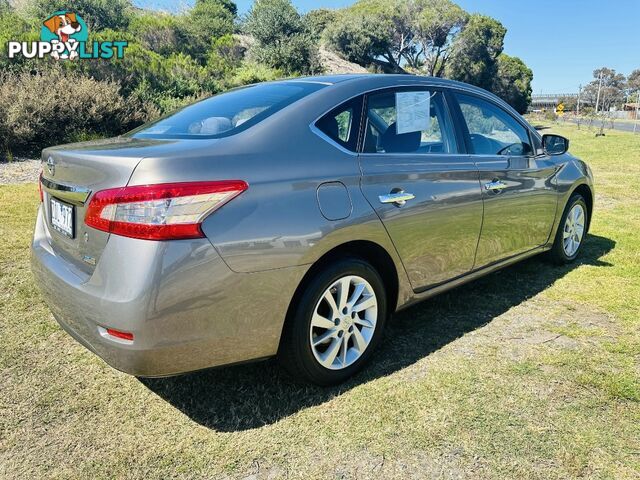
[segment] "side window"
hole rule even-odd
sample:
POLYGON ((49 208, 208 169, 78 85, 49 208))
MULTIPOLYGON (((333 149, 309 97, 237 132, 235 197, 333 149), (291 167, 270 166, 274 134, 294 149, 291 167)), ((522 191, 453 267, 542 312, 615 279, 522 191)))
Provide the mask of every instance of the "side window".
POLYGON ((439 91, 419 90, 395 90, 369 95, 367 99, 365 135, 363 149, 363 153, 400 153, 433 154, 456 153, 454 136, 445 105, 443 93, 439 91))
POLYGON ((317 121, 315 126, 331 139, 343 147, 355 152, 357 148, 360 112, 362 98, 361 97, 349 101, 332 110, 317 121))
POLYGON ((474 154, 485 155, 499 155, 516 156, 529 155, 533 153, 527 130, 508 113, 497 106, 480 98, 456 93, 455 95, 457 99, 469 132, 474 154))

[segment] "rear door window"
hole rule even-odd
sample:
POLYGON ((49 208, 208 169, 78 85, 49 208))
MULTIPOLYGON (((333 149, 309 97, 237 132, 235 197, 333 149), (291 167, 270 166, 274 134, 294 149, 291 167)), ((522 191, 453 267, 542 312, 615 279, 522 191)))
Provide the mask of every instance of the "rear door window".
POLYGON ((455 140, 443 93, 427 89, 413 89, 409 90, 397 89, 369 95, 367 99, 365 135, 363 149, 363 153, 396 153, 431 154, 456 153, 455 140))
POLYGON ((356 152, 360 127, 360 119, 362 107, 362 96, 348 101, 335 108, 323 116, 316 122, 315 126, 331 140, 341 146, 351 151, 356 152))

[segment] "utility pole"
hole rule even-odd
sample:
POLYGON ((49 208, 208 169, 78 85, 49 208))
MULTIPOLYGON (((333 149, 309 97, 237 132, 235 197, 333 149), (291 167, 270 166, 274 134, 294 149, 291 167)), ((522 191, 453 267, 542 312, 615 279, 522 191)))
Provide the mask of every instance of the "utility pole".
POLYGON ((597 115, 599 105, 600 95, 602 83, 602 71, 601 69, 599 76, 599 80, 597 94, 596 104, 595 108, 595 112, 597 115))
POLYGON ((636 106, 635 119, 633 132, 635 135, 637 127, 638 123, 638 112, 640 109, 640 90, 639 88, 636 102, 636 106))
POLYGON ((577 116, 579 116, 580 112, 580 103, 582 86, 580 84, 579 87, 577 100, 576 115, 577 116))

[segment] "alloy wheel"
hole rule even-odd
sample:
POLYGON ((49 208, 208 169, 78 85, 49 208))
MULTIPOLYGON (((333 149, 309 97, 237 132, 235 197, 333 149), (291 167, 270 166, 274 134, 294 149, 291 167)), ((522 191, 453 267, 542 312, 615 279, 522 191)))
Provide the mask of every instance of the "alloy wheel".
POLYGON ((585 211, 582 205, 576 203, 571 209, 567 215, 563 229, 563 249, 568 258, 575 255, 583 239, 585 227, 585 211))
POLYGON ((331 370, 339 370, 348 367, 360 358, 370 343, 375 331, 378 314, 378 302, 372 286, 362 277, 350 275, 338 279, 327 288, 316 305, 311 322, 309 338, 313 354, 316 360, 324 367, 331 370))

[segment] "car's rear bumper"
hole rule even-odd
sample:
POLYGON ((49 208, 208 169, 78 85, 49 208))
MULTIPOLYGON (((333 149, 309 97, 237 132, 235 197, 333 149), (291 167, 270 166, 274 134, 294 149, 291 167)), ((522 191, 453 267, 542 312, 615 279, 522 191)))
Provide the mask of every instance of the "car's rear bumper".
POLYGON ((249 274, 236 273, 230 270, 207 239, 160 242, 132 239, 111 235, 92 275, 79 271, 52 246, 49 231, 39 211, 32 247, 32 270, 45 299, 56 319, 69 334, 112 366, 127 373, 140 376, 164 376, 270 356, 276 353, 286 311, 295 289, 306 268, 302 267, 249 274), (104 334, 106 328, 133 333, 134 341, 120 340, 104 334))

